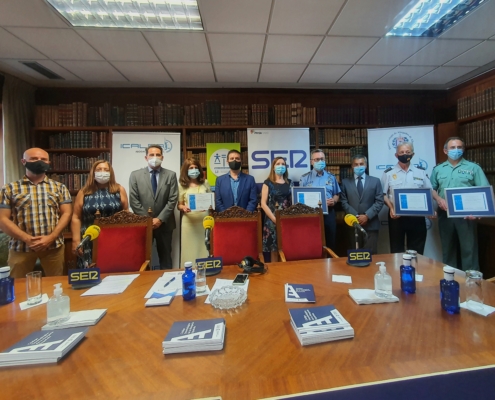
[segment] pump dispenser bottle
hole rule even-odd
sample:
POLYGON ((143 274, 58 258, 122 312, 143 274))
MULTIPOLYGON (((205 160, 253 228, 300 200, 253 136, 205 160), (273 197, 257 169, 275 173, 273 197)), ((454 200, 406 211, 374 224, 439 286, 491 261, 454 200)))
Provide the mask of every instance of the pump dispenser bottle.
POLYGON ((379 271, 375 275, 375 293, 377 297, 388 298, 392 296, 392 280, 391 276, 387 273, 386 269, 385 262, 377 262, 376 265, 379 265, 379 271))
POLYGON ((62 294, 63 291, 61 287, 61 283, 54 284, 54 295, 50 299, 47 304, 47 323, 50 325, 57 325, 63 323, 69 319, 70 307, 70 298, 67 296, 62 294))

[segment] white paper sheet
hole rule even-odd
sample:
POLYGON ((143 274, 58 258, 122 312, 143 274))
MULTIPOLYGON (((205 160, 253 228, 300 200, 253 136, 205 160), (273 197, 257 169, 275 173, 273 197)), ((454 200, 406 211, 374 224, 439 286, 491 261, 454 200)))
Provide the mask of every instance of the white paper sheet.
POLYGON ((47 294, 44 294, 43 293, 41 302, 38 303, 33 305, 28 305, 26 301, 19 303, 21 310, 23 310, 38 306, 44 304, 46 304, 49 300, 49 298, 47 294))
POLYGON ((149 299, 154 292, 165 294, 176 291, 176 295, 182 295, 182 277, 184 271, 178 272, 166 272, 160 277, 157 280, 143 298, 149 299))
POLYGON ((399 206, 400 210, 415 211, 428 211, 427 197, 425 193, 403 193, 399 195, 399 202, 400 202, 399 206))
POLYGON ((189 208, 193 211, 208 211, 210 206, 215 207, 214 202, 214 193, 198 193, 196 194, 188 194, 188 200, 189 208))
POLYGON ((315 208, 319 207, 319 202, 322 201, 321 198, 321 193, 317 192, 299 192, 298 195, 299 196, 303 195, 303 200, 304 198, 303 204, 307 205, 307 206, 315 208))
POLYGON ((80 296, 102 295, 111 294, 119 294, 125 291, 125 290, 140 274, 130 274, 128 275, 113 275, 105 277, 100 284, 91 288, 82 294, 80 296))
POLYGON ((352 283, 352 279, 351 276, 339 275, 332 275, 332 282, 345 283, 351 284, 352 283))
POLYGON ((479 192, 475 193, 461 193, 453 195, 453 201, 454 211, 459 212, 471 212, 488 211, 488 204, 485 192, 479 192))
POLYGON ((467 309, 476 313, 483 316, 487 316, 495 311, 495 308, 491 306, 478 303, 478 308, 470 308, 468 307, 466 302, 464 302, 460 304, 461 309, 462 308, 467 309))

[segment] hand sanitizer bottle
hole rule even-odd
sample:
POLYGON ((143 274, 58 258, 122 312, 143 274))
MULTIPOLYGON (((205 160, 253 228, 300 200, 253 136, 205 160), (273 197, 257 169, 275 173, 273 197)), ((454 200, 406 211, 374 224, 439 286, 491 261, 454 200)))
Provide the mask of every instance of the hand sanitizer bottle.
POLYGON ((61 283, 54 284, 54 295, 50 299, 47 304, 47 323, 50 325, 57 325, 63 323, 69 319, 70 307, 70 298, 67 296, 62 294, 63 291, 61 287, 61 283))
POLYGON ((388 298, 392 296, 392 280, 391 276, 387 273, 386 269, 385 262, 377 262, 376 265, 379 265, 379 271, 375 275, 375 293, 377 297, 384 298, 388 298))
POLYGON ((11 267, 8 266, 0 268, 0 305, 7 304, 13 302, 15 298, 14 285, 14 278, 10 277, 10 268, 11 267))
POLYGON ((184 267, 185 267, 185 271, 182 276, 182 286, 183 300, 187 301, 192 300, 196 298, 196 276, 192 269, 192 262, 185 262, 184 267))
POLYGON ((440 291, 441 307, 445 310, 450 314, 458 314, 460 311, 459 287, 459 283, 454 280, 455 269, 449 266, 444 266, 443 270, 444 272, 444 278, 440 282, 440 291))
POLYGON ((404 292, 413 294, 416 290, 415 273, 415 268, 411 266, 411 259, 412 259, 411 255, 405 254, 403 256, 403 265, 400 266, 401 288, 404 292))

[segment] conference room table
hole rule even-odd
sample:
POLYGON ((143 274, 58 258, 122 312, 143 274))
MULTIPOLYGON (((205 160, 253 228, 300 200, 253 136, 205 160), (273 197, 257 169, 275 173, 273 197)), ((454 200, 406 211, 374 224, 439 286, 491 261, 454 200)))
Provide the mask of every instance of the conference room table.
MULTIPOLYGON (((54 283, 61 282, 65 292, 71 298, 71 311, 106 308, 108 312, 97 325, 90 327, 85 339, 71 352, 57 364, 0 368, 0 396, 5 399, 190 399, 220 396, 224 399, 257 399, 476 367, 495 365, 495 315, 484 317, 462 309, 459 315, 450 315, 441 309, 439 297, 439 282, 443 277, 442 264, 422 256, 418 257, 418 272, 424 276, 423 282, 418 282, 416 295, 401 293, 399 270, 402 254, 374 255, 372 266, 361 268, 347 266, 345 258, 268 264, 268 271, 265 275, 250 276, 247 302, 236 310, 220 311, 204 303, 205 296, 186 302, 178 295, 169 306, 144 308, 145 295, 163 271, 142 272, 122 294, 80 297, 83 291, 70 289, 66 277, 43 277, 43 292, 51 295, 54 283), (354 328, 355 338, 302 347, 291 326, 288 309, 306 307, 306 304, 286 303, 284 297, 284 283, 309 283, 314 285, 317 306, 333 304, 354 328), (162 342, 174 321, 205 319, 223 317, 227 323, 224 349, 220 351, 162 355, 162 342), (373 288, 377 261, 385 261, 393 282, 393 293, 401 300, 397 303, 366 305, 357 305, 347 293, 350 288, 373 288), (332 275, 347 275, 352 277, 352 284, 332 282, 332 275)), ((46 323, 46 304, 22 311, 18 303, 26 300, 24 278, 15 281, 16 301, 0 307, 0 350, 6 349, 46 323)), ((207 282, 211 289, 216 278, 233 279, 240 270, 237 266, 226 266, 219 275, 208 277, 207 282)), ((484 282, 485 303, 495 305, 495 283, 484 282)), ((461 301, 464 301, 464 278, 456 277, 461 286, 461 301)))

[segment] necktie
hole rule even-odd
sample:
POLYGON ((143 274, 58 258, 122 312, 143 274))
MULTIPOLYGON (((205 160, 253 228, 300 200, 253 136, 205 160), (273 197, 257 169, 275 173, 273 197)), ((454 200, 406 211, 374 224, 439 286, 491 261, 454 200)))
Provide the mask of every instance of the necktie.
POLYGON ((151 184, 154 196, 156 195, 157 187, 157 179, 156 175, 157 171, 156 170, 152 170, 151 180, 151 184))
POLYGON ((363 188, 362 177, 358 177, 357 188, 357 189, 359 196, 362 196, 363 190, 363 188))

